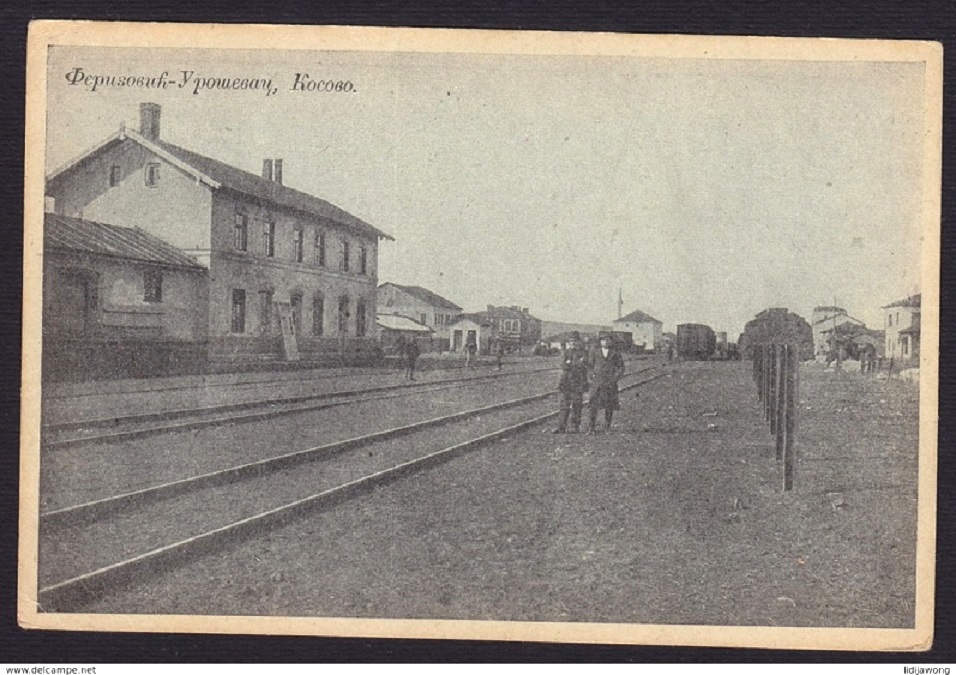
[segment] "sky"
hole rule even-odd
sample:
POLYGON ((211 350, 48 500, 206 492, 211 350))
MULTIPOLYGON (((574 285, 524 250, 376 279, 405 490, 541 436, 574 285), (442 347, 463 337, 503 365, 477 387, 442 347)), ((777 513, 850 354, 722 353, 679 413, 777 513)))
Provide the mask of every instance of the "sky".
POLYGON ((627 57, 85 48, 55 47, 49 60, 46 163, 48 173, 117 131, 122 123, 137 129, 140 101, 161 104, 163 139, 259 174, 264 157, 284 159, 284 183, 332 202, 395 237, 380 244, 379 281, 424 286, 472 312, 493 305, 520 305, 545 320, 606 324, 617 317, 619 292, 625 314, 639 308, 664 322, 664 331, 686 322, 704 323, 735 336, 759 310, 784 306, 808 319, 814 306, 837 304, 872 326, 881 327, 880 307, 919 290, 923 69, 919 63, 758 61, 627 57), (193 90, 195 79, 183 88, 92 87, 66 79, 78 67, 86 74, 167 76, 177 82, 185 69, 198 76, 271 78, 277 92, 193 90), (353 84, 351 93, 292 91, 296 73, 353 84))

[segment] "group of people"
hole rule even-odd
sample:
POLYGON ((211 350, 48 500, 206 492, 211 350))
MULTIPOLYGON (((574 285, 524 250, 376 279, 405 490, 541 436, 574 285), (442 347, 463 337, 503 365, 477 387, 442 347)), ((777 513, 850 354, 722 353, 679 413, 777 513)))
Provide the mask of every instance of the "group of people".
POLYGON ((614 347, 610 336, 602 335, 599 340, 599 346, 589 353, 582 343, 579 333, 571 332, 562 355, 562 368, 559 386, 561 397, 561 406, 558 426, 554 429, 554 433, 579 433, 581 423, 584 393, 589 391, 589 416, 587 434, 596 433, 598 411, 604 410, 604 432, 611 428, 614 411, 619 408, 618 382, 625 372, 623 357, 614 347))

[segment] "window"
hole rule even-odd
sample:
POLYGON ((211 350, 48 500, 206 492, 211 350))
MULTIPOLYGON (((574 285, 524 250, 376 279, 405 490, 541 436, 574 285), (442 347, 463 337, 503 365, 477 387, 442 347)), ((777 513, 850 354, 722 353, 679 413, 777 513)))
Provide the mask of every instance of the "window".
POLYGON ((290 295, 290 309, 292 326, 294 335, 298 335, 301 331, 302 298, 301 292, 290 295))
POLYGON ((241 333, 245 332, 245 323, 246 295, 245 290, 239 289, 233 289, 232 294, 232 305, 231 328, 231 332, 236 333, 241 333))
POLYGON ((349 242, 345 240, 342 240, 341 245, 341 250, 342 256, 340 265, 340 269, 345 272, 349 272, 349 242))
POLYGON ((109 175, 109 186, 114 187, 119 185, 121 178, 121 169, 119 165, 115 164, 110 166, 109 175))
POLYGON ((361 337, 366 335, 366 305, 364 299, 358 299, 356 307, 356 334, 361 337))
POLYGON ((420 316, 420 323, 424 325, 427 325, 427 314, 425 313, 421 313, 420 316))
POLYGON ((144 301, 151 303, 158 303, 162 302, 162 270, 146 270, 144 273, 144 301))
POLYGON ((322 293, 318 293, 314 296, 313 303, 312 326, 312 334, 315 336, 322 336, 324 331, 324 296, 322 293))
POLYGON ((244 252, 248 250, 248 215, 238 210, 235 214, 234 237, 234 246, 236 250, 244 252))
POLYGON ((350 315, 349 308, 349 299, 347 295, 344 295, 339 297, 338 310, 338 331, 342 334, 347 334, 348 330, 348 320, 350 315))
POLYGON ((359 273, 363 275, 367 274, 367 249, 364 245, 360 248, 359 261, 359 273))
POLYGON ((273 329, 273 292, 270 290, 259 290, 259 319, 260 333, 265 334, 271 333, 273 329))
POLYGON ((502 322, 502 327, 504 332, 515 333, 520 332, 520 321, 516 319, 504 319, 502 322))
POLYGON ((160 176, 160 163, 147 163, 145 169, 145 185, 149 187, 156 187, 158 184, 160 176))
POLYGON ((303 262, 303 231, 300 227, 293 230, 293 262, 303 262))
POLYGON ((275 253, 275 223, 271 221, 262 221, 263 229, 263 255, 270 257, 274 257, 275 253))
POLYGON ((316 231, 314 243, 314 264, 318 266, 325 266, 326 262, 326 244, 324 232, 316 231))

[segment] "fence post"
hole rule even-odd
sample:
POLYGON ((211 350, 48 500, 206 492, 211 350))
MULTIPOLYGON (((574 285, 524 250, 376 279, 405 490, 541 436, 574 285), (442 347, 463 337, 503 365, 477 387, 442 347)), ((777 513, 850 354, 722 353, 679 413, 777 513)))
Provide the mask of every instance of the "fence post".
POLYGON ((799 384, 798 367, 799 369, 798 350, 791 345, 786 345, 786 352, 787 371, 784 387, 786 393, 784 407, 784 422, 783 426, 784 440, 782 448, 783 454, 783 491, 792 491, 795 469, 795 447, 796 421, 799 384))
POLYGON ((773 396, 772 397, 770 415, 770 430, 771 434, 776 434, 779 428, 782 411, 781 401, 782 387, 782 377, 785 366, 784 353, 782 345, 773 345, 774 356, 771 387, 773 396))

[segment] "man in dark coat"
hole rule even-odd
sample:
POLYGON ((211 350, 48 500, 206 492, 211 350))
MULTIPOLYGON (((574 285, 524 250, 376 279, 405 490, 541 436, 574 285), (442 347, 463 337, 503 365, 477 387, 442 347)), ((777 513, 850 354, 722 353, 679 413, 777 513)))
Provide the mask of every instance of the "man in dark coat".
POLYGON ((565 349, 562 355, 561 376, 559 382, 559 390, 561 394, 561 405, 559 423, 553 433, 567 433, 570 416, 571 431, 575 433, 579 432, 583 405, 583 395, 588 387, 588 355, 581 345, 578 332, 572 332, 569 336, 565 349))
POLYGON ((402 353, 405 363, 405 376, 406 380, 415 381, 414 375, 417 360, 421 351, 413 337, 405 342, 402 349, 402 353))
POLYGON ((622 356, 613 345, 610 335, 601 335, 599 345, 589 357, 589 363, 591 371, 591 382, 589 402, 589 419, 588 434, 594 433, 595 429, 598 410, 603 408, 605 413, 605 432, 611 428, 614 410, 619 409, 618 382, 625 372, 625 368, 622 356))

